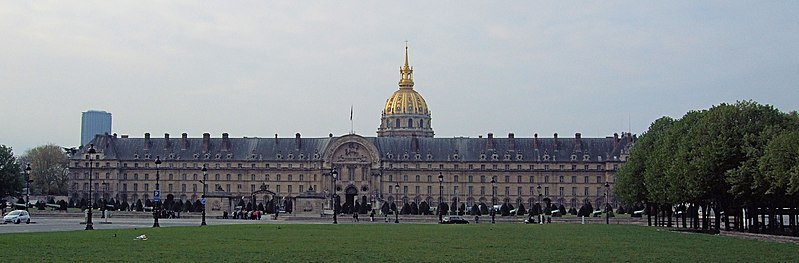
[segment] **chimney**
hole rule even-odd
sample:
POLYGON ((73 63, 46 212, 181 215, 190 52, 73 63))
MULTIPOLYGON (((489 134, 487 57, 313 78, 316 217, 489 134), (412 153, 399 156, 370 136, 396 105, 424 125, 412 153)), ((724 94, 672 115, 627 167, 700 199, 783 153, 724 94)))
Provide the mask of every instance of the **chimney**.
POLYGON ((538 135, 537 133, 534 134, 534 138, 533 145, 534 149, 539 149, 539 144, 540 146, 539 142, 538 135))
POLYGON ((117 136, 117 133, 113 133, 113 138, 117 138, 118 134, 117 136))
POLYGON ((510 133, 509 132, 508 137, 510 140, 510 146, 511 150, 515 150, 516 147, 515 142, 515 137, 514 133, 510 133))
POLYGON ((488 149, 492 149, 494 148, 493 143, 493 133, 488 133, 487 136, 488 137, 487 146, 488 149))
POLYGON ((119 136, 124 139, 126 139, 130 137, 128 136, 130 135, 124 134, 119 136))
POLYGON ((574 151, 577 152, 582 152, 581 137, 581 133, 575 133, 575 147, 574 151))
POLYGON ((204 133, 203 135, 202 148, 203 152, 208 153, 210 150, 210 133, 204 133))
POLYGON ((554 147, 555 149, 553 150, 557 151, 559 146, 558 143, 558 134, 556 133, 555 132, 553 136, 554 140, 554 147))
POLYGON ((276 144, 278 144, 278 134, 276 133, 274 137, 275 143, 276 144))
POLYGON ((187 135, 187 133, 182 133, 182 150, 185 150, 189 148, 189 141, 187 135))
POLYGON ((149 150, 149 149, 151 145, 150 137, 150 133, 145 133, 144 136, 145 141, 144 144, 144 150, 149 150))
POLYGON ((167 133, 164 134, 165 141, 164 148, 167 149, 171 148, 171 143, 169 139, 169 134, 167 133))
POLYGON ((297 150, 301 149, 301 135, 300 133, 296 133, 295 136, 295 144, 297 150))
POLYGON ((222 151, 229 151, 230 149, 230 145, 229 134, 227 133, 222 133, 222 151))

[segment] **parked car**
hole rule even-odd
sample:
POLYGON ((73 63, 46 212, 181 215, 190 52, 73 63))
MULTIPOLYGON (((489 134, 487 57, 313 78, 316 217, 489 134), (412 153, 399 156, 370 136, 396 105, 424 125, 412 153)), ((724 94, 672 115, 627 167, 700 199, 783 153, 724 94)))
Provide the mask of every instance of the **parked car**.
POLYGON ((28 212, 24 210, 15 210, 5 214, 3 218, 4 222, 11 222, 15 224, 20 224, 18 223, 24 222, 27 224, 31 223, 30 222, 30 216, 28 212))
POLYGON ((443 219, 442 224, 469 224, 469 222, 461 216, 456 216, 452 215, 454 216, 445 216, 443 219))

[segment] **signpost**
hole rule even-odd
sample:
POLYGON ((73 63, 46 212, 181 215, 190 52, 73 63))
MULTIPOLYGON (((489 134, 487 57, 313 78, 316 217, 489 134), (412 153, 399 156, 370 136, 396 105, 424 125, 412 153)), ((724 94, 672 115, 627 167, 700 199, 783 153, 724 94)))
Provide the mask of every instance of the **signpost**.
POLYGON ((155 190, 153 194, 154 198, 154 202, 159 202, 161 201, 160 190, 155 190))

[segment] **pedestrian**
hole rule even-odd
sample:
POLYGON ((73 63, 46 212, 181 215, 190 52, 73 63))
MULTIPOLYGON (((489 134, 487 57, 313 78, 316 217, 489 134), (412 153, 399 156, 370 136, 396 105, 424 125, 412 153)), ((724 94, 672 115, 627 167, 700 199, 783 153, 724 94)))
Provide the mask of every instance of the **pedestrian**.
POLYGON ((354 212, 354 214, 355 222, 359 222, 359 216, 358 212, 354 212))
POLYGON ((373 222, 374 222, 375 211, 373 209, 370 214, 370 221, 373 222))

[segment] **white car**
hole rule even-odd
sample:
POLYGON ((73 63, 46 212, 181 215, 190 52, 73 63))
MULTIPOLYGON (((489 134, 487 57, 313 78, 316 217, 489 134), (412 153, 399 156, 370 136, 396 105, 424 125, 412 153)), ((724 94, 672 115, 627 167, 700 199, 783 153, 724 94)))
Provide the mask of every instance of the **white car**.
POLYGON ((27 224, 31 223, 30 222, 30 216, 28 212, 24 210, 14 210, 4 215, 3 220, 5 222, 11 222, 15 224, 20 224, 18 223, 24 222, 27 224))

